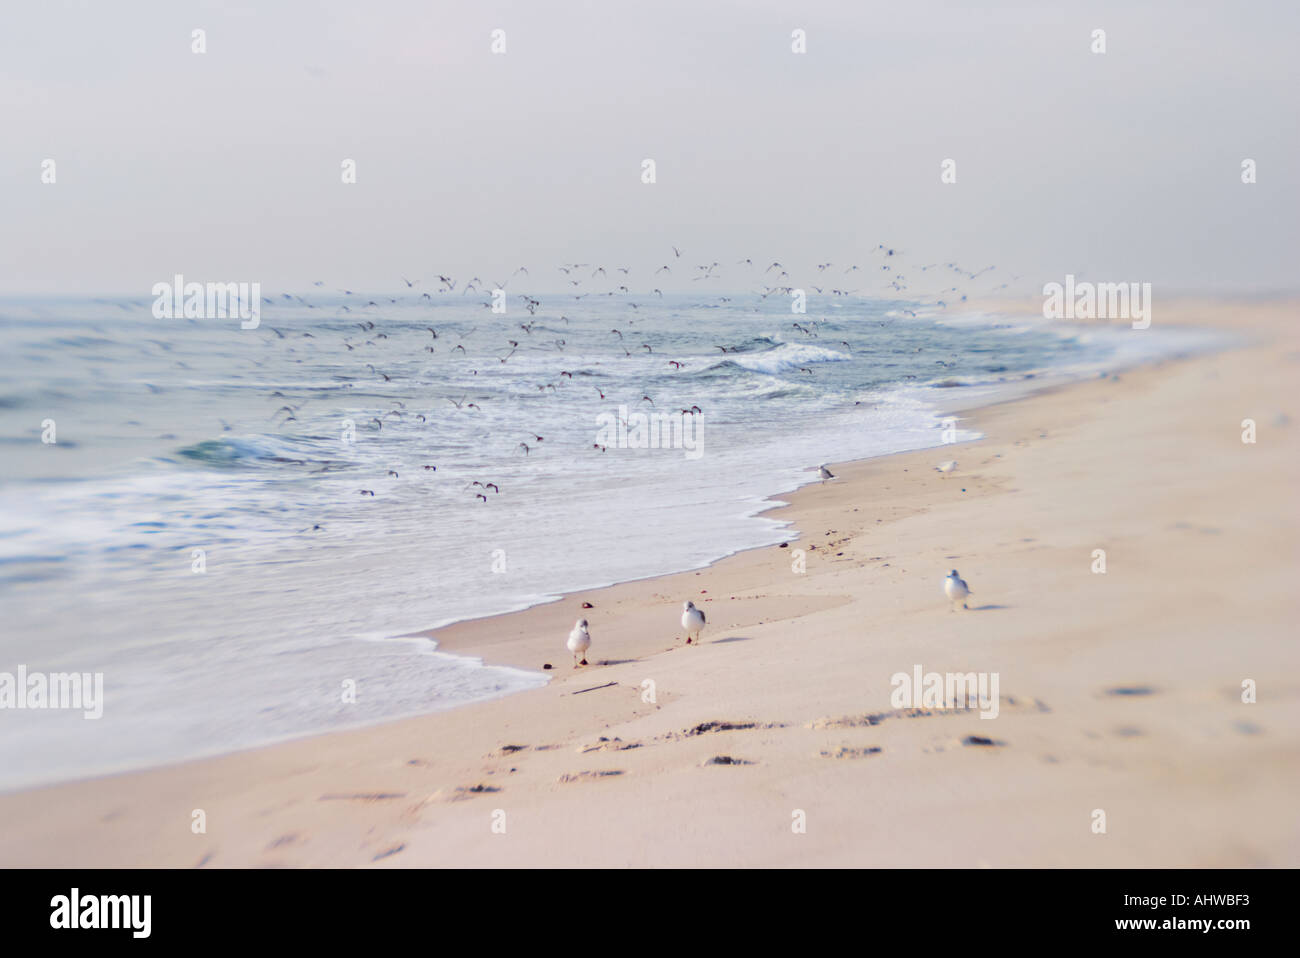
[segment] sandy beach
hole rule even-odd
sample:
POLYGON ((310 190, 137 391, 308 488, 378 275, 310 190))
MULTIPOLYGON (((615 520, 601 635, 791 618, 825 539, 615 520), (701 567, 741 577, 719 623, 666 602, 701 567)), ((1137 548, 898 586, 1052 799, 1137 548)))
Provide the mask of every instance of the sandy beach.
POLYGON ((456 710, 161 768, 0 795, 0 864, 8 866, 491 866, 1117 866, 1295 866, 1300 863, 1300 827, 1294 808, 1300 772, 1300 654, 1294 638, 1300 592, 1289 580, 1296 572, 1300 343, 1296 302, 1162 302, 1155 323, 1210 327, 1236 333, 1240 345, 1206 356, 1169 361, 959 414, 983 440, 831 467, 838 478, 793 492, 771 516, 791 522, 789 545, 744 552, 700 570, 576 594, 547 605, 436 631, 439 649, 527 669, 553 665, 549 686, 456 710), (891 676, 922 672, 997 673, 998 714, 894 706, 891 676), (590 666, 574 670, 563 641, 577 617, 590 620, 590 666), (688 598, 709 616, 702 644, 686 646, 678 619, 688 598), (940 587, 952 567, 970 583, 969 609, 951 611, 940 587), (1256 422, 1257 442, 1242 443, 1242 420, 1256 422), (1245 681, 1255 682, 1257 702, 1242 702, 1245 681), (207 830, 193 831, 194 810, 203 810, 207 830), (950 458, 959 464, 949 476, 934 467, 950 458))

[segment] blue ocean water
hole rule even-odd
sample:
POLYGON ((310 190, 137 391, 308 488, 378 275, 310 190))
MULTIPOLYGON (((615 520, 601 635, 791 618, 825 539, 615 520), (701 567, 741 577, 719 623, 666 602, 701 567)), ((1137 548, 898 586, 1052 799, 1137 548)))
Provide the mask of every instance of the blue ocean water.
POLYGON ((755 295, 666 296, 645 302, 513 298, 503 316, 455 294, 427 297, 329 293, 268 296, 256 330, 223 319, 155 319, 145 300, 0 301, 0 605, 0 670, 103 672, 106 699, 101 720, 54 711, 0 711, 0 789, 146 765, 453 706, 543 684, 546 676, 439 653, 432 641, 391 637, 536 603, 565 592, 705 565, 729 553, 787 539, 783 525, 759 515, 778 495, 816 477, 809 467, 941 444, 941 410, 1057 377, 1084 377, 1198 345, 1177 330, 1078 329, 893 301, 844 298, 793 316, 788 303, 755 295), (662 416, 668 448, 619 448, 617 438, 650 414, 662 416))

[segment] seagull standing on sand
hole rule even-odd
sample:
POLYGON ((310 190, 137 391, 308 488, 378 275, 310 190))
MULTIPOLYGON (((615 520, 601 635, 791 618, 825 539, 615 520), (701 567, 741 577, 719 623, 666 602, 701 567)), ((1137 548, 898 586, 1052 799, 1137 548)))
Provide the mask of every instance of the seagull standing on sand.
POLYGON ((950 611, 955 611, 956 604, 960 602, 963 609, 968 609, 966 599, 970 592, 967 583, 959 575, 957 570, 953 569, 944 581, 944 592, 950 603, 950 611))
POLYGON ((684 605, 684 609, 681 621, 683 629, 687 632, 687 644, 691 644, 691 635, 694 634, 698 645, 699 635, 707 622, 704 613, 695 607, 692 601, 686 601, 684 605))
POLYGON ((941 463, 936 466, 935 469, 945 476, 954 471, 958 464, 955 460, 949 460, 941 463))
POLYGON ((579 619, 570 633, 567 642, 567 648, 573 653, 575 670, 579 664, 584 666, 588 664, 585 657, 585 652, 590 648, 591 640, 588 629, 588 623, 586 619, 579 619), (577 658, 582 655, 581 663, 577 658))
POLYGON ((829 470, 825 464, 822 464, 819 469, 819 474, 823 483, 835 477, 829 470))

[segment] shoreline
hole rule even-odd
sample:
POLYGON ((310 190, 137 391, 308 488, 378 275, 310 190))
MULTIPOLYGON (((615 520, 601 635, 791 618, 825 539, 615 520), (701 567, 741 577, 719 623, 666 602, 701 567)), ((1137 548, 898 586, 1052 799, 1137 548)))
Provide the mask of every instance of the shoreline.
MULTIPOLYGON (((180 756, 162 757, 154 761, 93 769, 73 777, 59 777, 0 786, 0 795, 4 795, 161 769, 329 735, 370 729, 519 694, 524 689, 490 694, 437 707, 296 733, 283 738, 275 736, 180 756)), ((779 544, 774 542, 757 545, 742 545, 700 565, 557 592, 546 598, 526 599, 513 608, 454 620, 444 624, 388 634, 370 641, 384 642, 423 639, 434 639, 437 645, 425 654, 441 654, 478 661, 481 665, 523 670, 533 676, 550 678, 541 664, 518 661, 489 661, 471 647, 445 648, 440 633, 485 621, 496 620, 617 586, 648 582, 663 578, 707 571, 722 561, 779 544)), ((977 418, 982 410, 1089 382, 1092 374, 1054 369, 1015 379, 972 384, 948 391, 950 405, 932 407, 936 419, 954 414, 960 420, 977 418)), ((1110 323, 1104 320, 1059 322, 1043 320, 1031 307, 1037 302, 999 301, 995 304, 968 304, 971 311, 951 317, 959 325, 997 325, 999 320, 1030 321, 1061 327, 1057 334, 1071 337, 1094 328, 1123 328, 1126 323, 1110 323)), ((1234 347, 1228 336, 1215 345, 1193 344, 1155 358, 1119 357, 1102 372, 1102 376, 1148 366, 1155 362, 1174 361, 1234 347)), ((790 488, 767 494, 745 519, 769 518, 793 530, 794 520, 772 516, 789 505, 785 499, 819 480, 811 477, 790 488)), ((947 446, 962 447, 978 439, 963 440, 830 463, 836 469, 916 453, 937 452, 947 446)), ((1197 326, 1170 326, 1182 333, 1196 331, 1197 326)), ((923 317, 924 322, 943 318, 937 311, 923 317)), ((798 541, 797 529, 793 538, 784 540, 790 545, 798 541)))
MULTIPOLYGON (((941 446, 834 465, 835 482, 802 484, 759 514, 790 523, 789 547, 762 546, 733 553, 706 566, 572 593, 522 609, 393 637, 436 637, 438 652, 473 655, 486 663, 538 670, 545 661, 557 667, 543 687, 431 712, 173 763, 0 793, 0 811, 11 825, 0 836, 0 860, 7 864, 312 865, 542 864, 568 838, 566 864, 890 864, 841 856, 855 847, 815 842, 789 849, 789 828, 777 822, 762 853, 723 858, 709 836, 730 829, 705 820, 685 829, 659 809, 648 826, 622 805, 630 800, 698 809, 684 782, 701 774, 760 777, 755 807, 782 790, 786 772, 843 817, 857 788, 866 787, 889 762, 857 741, 861 730, 888 729, 893 743, 882 754, 908 753, 895 770, 903 782, 920 754, 949 756, 965 774, 980 750, 933 739, 930 724, 972 724, 958 714, 905 722, 889 709, 888 664, 870 675, 868 703, 890 721, 840 725, 839 712, 863 711, 862 695, 839 686, 836 672, 856 663, 855 622, 882 617, 920 642, 909 655, 928 669, 955 654, 928 619, 934 608, 947 615, 929 564, 957 563, 989 616, 974 616, 979 648, 1019 670, 1022 656, 981 623, 1032 605, 1024 595, 1007 605, 996 598, 1014 588, 983 569, 998 543, 960 548, 927 521, 935 511, 959 514, 978 498, 992 511, 1024 481, 1009 461, 1098 422, 1115 402, 1135 404, 1204 367, 1235 366, 1294 335, 1281 324, 1295 309, 1291 302, 1227 306, 1207 304, 1248 314, 1255 335, 1217 351, 1138 365, 1117 378, 1038 386, 1028 394, 964 410, 983 435, 949 454, 961 464, 950 478, 930 471, 941 446), (759 738, 844 738, 832 756, 774 740, 770 757, 738 731, 691 733, 694 723, 758 721, 759 738), (485 816, 498 806, 523 818, 546 818, 550 830, 493 846, 485 816), (683 597, 692 597, 711 618, 702 648, 683 646, 676 621, 683 597), (580 614, 592 621, 591 667, 573 673, 562 638, 580 614), (574 835, 561 827, 580 793, 601 809, 604 831, 574 835), (695 752, 721 738, 749 768, 700 768, 695 752), (822 629, 819 661, 811 665, 782 651, 808 627, 822 629), (639 826, 661 837, 694 835, 698 844, 669 840, 661 855, 625 846, 639 826), (221 809, 222 830, 191 834, 187 815, 207 802, 221 809), (935 555, 925 560, 887 535, 905 524, 935 555), (867 595, 845 585, 857 572, 895 591, 867 595), (692 750, 691 762, 647 759, 671 742, 692 750), (782 683, 782 667, 811 680, 826 698, 782 683), (804 543, 808 573, 799 579, 782 569, 804 543), (455 744, 434 755, 418 755, 428 732, 455 744), (628 744, 638 735, 636 749, 599 740, 611 728, 628 744), (608 828, 624 828, 622 859, 608 828), (643 701, 646 677, 656 683, 656 701, 643 701), (350 786, 353 771, 369 783, 358 792, 350 786), (656 767, 672 780, 665 790, 656 785, 656 767), (860 529, 864 507, 880 513, 860 529), (912 564, 926 568, 920 590, 912 564), (160 816, 176 830, 158 832, 160 816), (766 704, 782 717, 763 719, 766 704), (484 820, 470 826, 469 808, 484 820), (299 825, 265 823, 287 817, 299 825)), ((1037 704, 1070 696, 1059 680, 1040 674, 1045 694, 1005 682, 1001 720, 993 720, 997 740, 1031 732, 1037 704)), ((1295 825, 1279 860, 1226 854, 1227 863, 1296 863, 1295 825)), ((1055 857, 956 858, 950 863, 1061 864, 1055 857)), ((1044 784, 1036 762, 1016 773, 1033 791, 1044 784)), ((985 539, 996 539, 995 524, 982 513, 969 519, 985 539)), ((1295 724, 1271 723, 1295 755, 1295 724)), ((1161 704, 1162 683, 1146 676, 1150 692, 1133 698, 1161 704)), ((1130 750, 1154 733, 1119 736, 1130 750)), ((1016 816, 1003 813, 992 833, 1003 834, 1016 816)), ((947 809, 950 820, 970 822, 969 809, 947 809)), ((1092 697, 1089 706, 1114 705, 1115 696, 1092 697)), ((1051 484, 1051 471, 1035 474, 1034 483, 1051 484)), ((1285 781, 1286 769, 1256 769, 1285 781)), ((719 795, 733 803, 738 796, 723 784, 719 795)), ((992 746, 983 758, 1007 757, 992 746)))
MULTIPOLYGON (((450 703, 344 723, 323 726, 286 735, 274 734, 212 749, 181 753, 169 749, 150 759, 140 759, 0 784, 0 795, 154 769, 330 734, 360 730, 516 694, 517 690, 486 693, 477 699, 459 699, 450 703)), ((964 419, 985 407, 1026 398, 1049 390, 1089 381, 1094 370, 1069 366, 1048 368, 1010 378, 961 384, 963 388, 935 389, 932 382, 920 386, 930 390, 925 407, 936 421, 950 413, 964 419)), ((511 602, 499 611, 472 614, 436 625, 403 631, 346 636, 347 641, 389 642, 435 638, 441 631, 484 619, 492 619, 563 601, 568 597, 614 586, 707 569, 740 553, 778 544, 774 528, 770 537, 756 527, 743 543, 698 564, 534 595, 511 602), (767 537, 771 542, 748 544, 767 537)), ((979 329, 992 326, 1026 323, 1035 326, 1052 326, 1052 334, 1070 339, 1097 327, 1115 326, 1104 322, 1055 322, 1042 319, 1024 303, 1001 303, 992 308, 976 303, 947 317, 954 325, 979 329)), ((790 528, 791 520, 772 517, 786 504, 785 498, 818 481, 807 468, 803 478, 748 504, 732 518, 767 520, 790 528)), ((475 660, 487 667, 521 668, 534 680, 544 678, 540 664, 493 662, 484 660, 468 648, 451 651, 439 645, 423 653, 475 660)), ((949 443, 941 443, 836 462, 835 467, 939 448, 949 443)), ((1115 355, 1105 362, 1107 373, 1146 365, 1150 358, 1115 355)), ((1163 358, 1178 358, 1184 349, 1193 352, 1216 349, 1216 345, 1194 344, 1169 348, 1163 358)), ((913 322, 942 324, 943 314, 935 309, 913 322)), ((965 445, 970 439, 962 439, 954 445, 965 445)), ((1181 335, 1192 328, 1176 329, 1181 335)), ((1084 365, 1088 367, 1099 361, 1090 360, 1084 365)), ((892 394, 900 383, 886 391, 892 394)))
MULTIPOLYGON (((220 589, 183 585, 163 590, 156 620, 171 625, 152 639, 148 620, 134 621, 173 560, 212 532, 186 528, 195 494, 216 509, 249 472, 217 463, 227 453, 252 468, 268 454, 312 456, 278 437, 237 428, 228 441, 210 429, 183 430, 153 457, 143 448, 83 483, 38 482, 35 515, 79 512, 101 496, 125 496, 100 529, 30 520, 11 552, 68 556, 71 580, 92 593, 106 630, 85 631, 86 615, 40 613, 42 586, 21 584, 14 594, 17 628, 9 659, 46 672, 70 666, 107 674, 112 708, 92 736, 55 722, 11 723, 0 747, 0 793, 155 767, 418 715, 546 681, 535 673, 512 673, 438 654, 423 640, 392 640, 475 617, 521 610, 580 590, 698 568, 742 550, 776 543, 785 532, 763 512, 811 477, 808 463, 853 460, 940 442, 937 411, 944 404, 979 405, 981 397, 1034 387, 1049 370, 1116 363, 1112 344, 1073 344, 1075 327, 1015 335, 1044 321, 1023 322, 963 313, 952 318, 970 329, 942 333, 935 317, 906 321, 893 308, 883 339, 939 336, 946 356, 996 340, 1024 354, 1008 373, 974 355, 954 379, 974 389, 933 388, 947 367, 902 355, 899 370, 827 365, 854 384, 893 379, 849 393, 834 387, 838 403, 821 412, 770 448, 746 450, 747 413, 717 419, 739 439, 729 451, 715 441, 712 468, 682 469, 661 455, 593 457, 598 473, 660 473, 664 483, 641 488, 641 515, 662 516, 672 531, 644 521, 628 528, 638 547, 603 556, 604 528, 628 521, 617 481, 590 483, 576 502, 550 467, 550 477, 514 475, 500 465, 485 466, 498 481, 528 479, 523 501, 493 503, 494 514, 442 516, 426 527, 427 504, 456 496, 457 465, 389 489, 395 499, 372 512, 318 502, 344 486, 324 482, 284 500, 272 482, 250 485, 262 508, 302 519, 275 531, 279 553, 256 549, 258 531, 230 529, 220 545, 220 589), (347 676, 383 681, 380 660, 393 663, 383 692, 354 707, 339 704, 331 689, 347 676), (512 544, 510 574, 487 578, 461 547, 512 544), (512 542, 518 520, 548 522, 557 535, 512 542), (551 561, 548 555, 572 528, 582 546, 551 561), (258 613, 226 619, 225 602, 258 602, 258 613), (350 616, 325 612, 334 594, 352 595, 350 616), (562 516, 536 510, 548 495, 563 497, 562 516), (208 696, 225 681, 241 682, 239 694, 208 696), (390 531, 406 537, 410 552, 393 553, 390 531), (668 488, 682 489, 672 508, 662 507, 668 488), (114 567, 119 539, 131 560, 114 567), (366 582, 352 573, 366 569, 384 572, 366 582), (142 515, 159 520, 156 530, 134 521, 142 515), (1001 335, 985 332, 991 324, 1013 330, 1001 335), (279 656, 290 648, 304 650, 298 659, 279 656), (128 650, 154 645, 141 659, 128 650), (263 588, 273 573, 283 585, 263 588), (170 730, 193 728, 183 739, 170 730)), ((755 342, 757 358, 806 348, 837 360, 840 350, 789 342, 760 319, 767 343, 755 342)), ((8 512, 21 515, 23 487, 15 483, 8 512)), ((23 583, 27 560, 20 560, 13 581, 23 583)), ((875 341, 874 322, 863 317, 868 340, 875 341)), ((786 388, 759 375, 763 390, 786 388)), ((795 360, 788 356, 770 365, 777 371, 795 360)))

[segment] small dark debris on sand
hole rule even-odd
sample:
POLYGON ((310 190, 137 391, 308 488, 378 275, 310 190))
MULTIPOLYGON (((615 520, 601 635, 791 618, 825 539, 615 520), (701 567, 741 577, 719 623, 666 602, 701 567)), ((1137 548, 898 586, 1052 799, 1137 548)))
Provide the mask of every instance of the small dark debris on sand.
POLYGON ((1130 687, 1119 687, 1108 689, 1106 694, 1114 696, 1143 696, 1156 694, 1154 689, 1146 686, 1132 686, 1130 687))
POLYGON ((372 857, 372 861, 377 861, 397 854, 404 850, 405 844, 401 843, 385 850, 372 857))
POLYGON ((703 764, 707 765, 752 765, 754 762, 725 755, 718 755, 711 758, 703 764))
POLYGON ((971 746, 1000 747, 1005 745, 1005 743, 986 737, 974 735, 968 735, 962 741, 962 745, 971 746))

